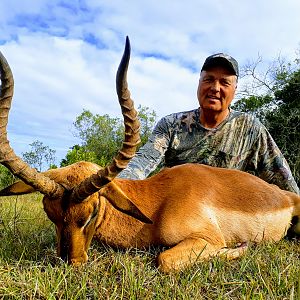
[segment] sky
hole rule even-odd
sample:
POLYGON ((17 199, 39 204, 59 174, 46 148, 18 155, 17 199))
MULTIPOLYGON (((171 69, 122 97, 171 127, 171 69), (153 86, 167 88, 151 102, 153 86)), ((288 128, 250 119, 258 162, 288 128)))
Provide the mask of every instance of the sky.
POLYGON ((37 140, 55 150, 58 164, 72 146, 81 142, 74 134, 74 122, 84 109, 100 115, 108 114, 112 117, 121 117, 115 90, 115 74, 122 55, 126 35, 130 38, 132 51, 128 74, 129 87, 136 106, 141 105, 154 110, 159 118, 174 112, 189 110, 198 107, 196 93, 199 77, 199 71, 206 57, 214 53, 225 52, 236 58, 241 67, 261 56, 266 67, 279 56, 293 62, 300 47, 300 0, 254 0, 250 1, 224 0, 203 1, 199 0, 162 0, 158 1, 134 0, 0 0, 0 50, 7 59, 14 74, 15 89, 8 127, 8 136, 11 145, 18 155, 30 150, 29 144, 37 140))

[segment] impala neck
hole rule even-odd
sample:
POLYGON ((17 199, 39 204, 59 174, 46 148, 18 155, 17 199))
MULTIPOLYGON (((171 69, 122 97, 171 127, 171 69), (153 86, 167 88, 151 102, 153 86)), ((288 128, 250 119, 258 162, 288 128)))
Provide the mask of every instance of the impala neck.
POLYGON ((145 234, 146 228, 153 225, 147 225, 135 219, 134 218, 123 213, 114 208, 104 197, 101 197, 101 205, 103 205, 103 211, 99 217, 95 232, 95 238, 110 245, 123 248, 130 247, 134 245, 137 247, 144 247, 149 246, 151 242, 149 240, 147 235, 145 239, 145 234))
MULTIPOLYGON (((111 245, 123 247, 129 247, 133 245, 140 247, 146 247, 152 244, 156 244, 155 234, 153 225, 146 224, 126 214, 121 212, 112 206, 105 197, 101 197, 101 213, 99 213, 98 222, 95 233, 96 239, 99 239, 111 245)), ((157 211, 160 206, 161 199, 154 194, 152 190, 152 185, 149 185, 147 181, 115 179, 113 184, 118 184, 126 195, 130 195, 130 198, 138 208, 154 221, 157 211), (152 195, 147 199, 145 199, 145 195, 152 195), (148 204, 150 200, 151 205, 148 204)))

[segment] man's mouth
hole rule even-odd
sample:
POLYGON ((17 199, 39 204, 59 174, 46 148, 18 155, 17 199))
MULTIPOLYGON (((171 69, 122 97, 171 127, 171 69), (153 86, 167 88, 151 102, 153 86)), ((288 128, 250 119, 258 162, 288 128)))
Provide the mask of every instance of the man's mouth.
POLYGON ((218 97, 209 95, 207 97, 208 99, 219 100, 219 101, 222 100, 218 97))

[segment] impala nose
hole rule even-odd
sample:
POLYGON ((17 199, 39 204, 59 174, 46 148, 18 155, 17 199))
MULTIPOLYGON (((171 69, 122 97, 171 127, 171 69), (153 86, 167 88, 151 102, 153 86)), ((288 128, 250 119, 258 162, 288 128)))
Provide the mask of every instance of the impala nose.
POLYGON ((88 256, 86 252, 85 251, 82 255, 82 256, 74 258, 71 258, 69 261, 70 264, 74 266, 79 266, 87 262, 88 260, 88 256))
POLYGON ((61 236, 59 241, 58 254, 63 261, 68 262, 69 258, 70 250, 70 234, 66 231, 61 233, 61 236))
POLYGON ((86 251, 75 251, 78 253, 74 253, 74 251, 71 251, 69 246, 64 244, 60 249, 60 256, 63 261, 75 266, 81 265, 87 262, 88 260, 88 256, 86 251))
POLYGON ((68 249, 69 251, 68 247, 64 246, 60 248, 60 252, 59 255, 61 259, 65 262, 68 262, 68 249))

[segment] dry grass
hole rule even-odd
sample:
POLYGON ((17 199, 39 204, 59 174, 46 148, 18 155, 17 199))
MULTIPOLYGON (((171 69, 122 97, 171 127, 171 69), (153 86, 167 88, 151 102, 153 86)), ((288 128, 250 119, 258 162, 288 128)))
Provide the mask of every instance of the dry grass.
POLYGON ((89 253, 90 257, 89 261, 85 266, 78 268, 71 267, 61 262, 55 255, 55 241, 54 228, 42 210, 41 197, 37 194, 28 196, 1 198, 0 203, 0 296, 4 299, 223 299, 300 299, 299 273, 300 265, 299 259, 300 247, 296 242, 284 241, 274 244, 266 244, 251 248, 247 255, 235 261, 230 262, 220 259, 215 259, 208 262, 200 263, 187 270, 175 274, 165 275, 160 273, 156 268, 154 263, 155 257, 160 249, 154 248, 143 251, 135 249, 121 250, 113 249, 103 245, 94 243, 89 253))

